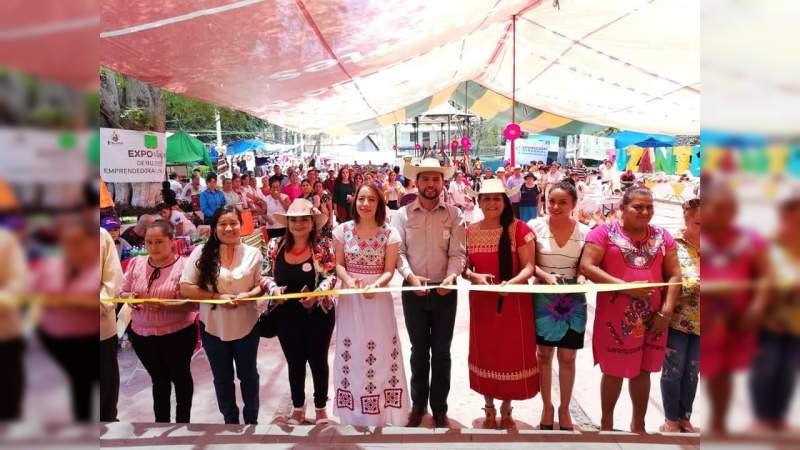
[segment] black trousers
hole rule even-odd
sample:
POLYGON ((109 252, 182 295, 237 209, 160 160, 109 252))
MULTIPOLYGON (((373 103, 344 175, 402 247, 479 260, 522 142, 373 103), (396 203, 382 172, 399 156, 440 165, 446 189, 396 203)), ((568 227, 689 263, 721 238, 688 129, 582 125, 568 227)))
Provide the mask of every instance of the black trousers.
MULTIPOLYGON (((43 346, 46 350, 66 374, 70 385, 71 407, 74 419, 78 422, 92 422, 92 389, 99 383, 101 358, 104 366, 109 356, 108 351, 103 352, 99 351, 101 343, 96 335, 83 337, 60 337, 50 336, 40 329, 38 335, 43 346)), ((110 401, 115 399, 118 394, 119 379, 117 369, 116 392, 109 390, 101 393, 101 397, 108 400, 100 402, 105 409, 101 411, 100 420, 106 422, 116 421, 116 401, 111 405, 110 401)), ((104 376, 112 377, 113 369, 103 372, 104 376)), ((109 384, 114 385, 113 381, 108 379, 109 384)), ((113 355, 116 356, 116 345, 113 355)), ((115 335, 112 339, 117 340, 115 335)))
POLYGON ((118 338, 116 334, 111 337, 100 342, 99 354, 100 364, 99 371, 100 393, 100 422, 114 422, 118 420, 117 415, 117 411, 120 383, 119 367, 117 358, 118 348, 118 338))
POLYGON ((450 388, 451 360, 450 350, 457 308, 457 291, 453 290, 442 296, 433 290, 422 296, 418 296, 412 291, 402 293, 402 298, 405 321, 411 344, 411 378, 410 385, 412 405, 417 408, 425 408, 429 401, 433 413, 447 413, 447 399, 450 388))
POLYGON ((132 328, 129 332, 130 339, 135 352, 150 376, 152 381, 153 408, 156 422, 167 423, 171 421, 171 402, 172 384, 175 384, 176 404, 175 423, 189 423, 193 393, 193 380, 190 366, 193 353, 197 343, 197 325, 193 324, 176 332, 161 336, 143 336, 137 335, 132 328))
POLYGON ((16 338, 6 341, 0 343, 0 361, 2 361, 2 366, 0 366, 0 422, 19 420, 21 416, 21 406, 23 397, 25 376, 23 360, 25 346, 25 342, 23 338, 16 338))
POLYGON ((305 402, 306 363, 310 366, 314 388, 314 404, 316 409, 325 408, 328 398, 329 373, 328 358, 328 351, 335 322, 335 314, 334 309, 325 314, 318 306, 308 311, 296 301, 290 301, 278 307, 277 311, 280 315, 280 323, 278 331, 278 338, 287 361, 292 401, 294 408, 301 408, 305 402))

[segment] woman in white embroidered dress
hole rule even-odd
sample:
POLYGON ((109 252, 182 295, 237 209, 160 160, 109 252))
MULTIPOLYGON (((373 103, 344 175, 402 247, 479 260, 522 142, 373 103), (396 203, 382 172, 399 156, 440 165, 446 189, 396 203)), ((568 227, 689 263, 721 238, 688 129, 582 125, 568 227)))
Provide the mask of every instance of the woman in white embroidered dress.
MULTIPOLYGON (((343 425, 369 426, 404 425, 409 413, 409 397, 393 302, 392 293, 341 296, 337 304, 336 347, 333 376, 335 393, 334 414, 339 417, 343 425)), ((356 190, 351 214, 354 220, 339 225, 333 232, 336 250, 337 274, 345 288, 367 287, 374 288, 386 286, 392 278, 397 260, 400 238, 396 230, 385 222, 386 208, 382 193, 372 184, 364 184, 356 190)))

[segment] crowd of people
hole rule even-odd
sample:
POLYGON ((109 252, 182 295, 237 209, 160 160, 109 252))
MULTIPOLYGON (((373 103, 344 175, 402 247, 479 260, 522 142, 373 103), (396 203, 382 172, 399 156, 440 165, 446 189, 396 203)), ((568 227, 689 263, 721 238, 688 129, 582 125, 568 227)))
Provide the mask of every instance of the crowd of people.
MULTIPOLYGON (((350 212, 356 189, 363 184, 375 184, 390 210, 396 210, 412 202, 418 195, 416 180, 404 177, 399 166, 365 164, 361 166, 357 162, 352 165, 336 165, 323 170, 301 164, 284 167, 278 164, 258 168, 259 176, 251 172, 241 173, 239 166, 234 166, 230 174, 222 175, 210 172, 204 177, 199 170, 193 171, 189 179, 182 180, 173 172, 163 184, 162 199, 154 214, 171 221, 178 236, 201 237, 208 238, 211 218, 220 206, 233 206, 242 214, 246 235, 264 226, 271 238, 282 236, 286 228, 275 221, 275 214, 284 213, 294 199, 305 198, 329 218, 321 234, 332 238, 333 222, 343 223, 353 218, 350 212)), ((502 165, 495 170, 485 166, 478 157, 469 165, 461 161, 453 168, 455 176, 445 181, 441 195, 442 202, 460 208, 469 224, 480 219, 480 208, 471 192, 478 192, 485 180, 498 179, 509 189, 519 188, 509 196, 515 216, 526 222, 546 214, 549 189, 564 180, 574 183, 578 198, 573 216, 582 223, 590 226, 617 220, 619 200, 624 190, 638 186, 651 186, 650 182, 664 182, 666 178, 638 176, 631 171, 619 173, 611 160, 602 161, 596 168, 588 169, 580 159, 568 168, 556 162, 548 164, 542 161, 518 166, 502 165)), ((121 225, 117 217, 109 217, 103 225, 114 237, 118 251, 143 244, 143 229, 151 219, 142 214, 135 227, 126 231, 124 236, 118 236, 121 225)), ((684 174, 679 181, 689 181, 684 174)))
MULTIPOLYGON (((167 197, 156 213, 118 235, 141 239, 149 252, 130 263, 118 291, 120 297, 161 298, 162 302, 136 304, 128 337, 152 380, 155 421, 170 421, 171 385, 176 387, 176 422, 190 422, 192 379, 189 363, 198 330, 209 361, 219 408, 225 423, 257 423, 259 410, 257 357, 259 338, 277 336, 287 362, 293 410, 287 419, 291 424, 328 422, 328 398, 332 398, 332 412, 342 424, 419 426, 430 408, 436 427, 448 427, 452 343, 457 307, 457 290, 449 289, 460 276, 474 285, 613 283, 678 281, 698 275, 699 201, 684 203, 686 230, 676 239, 665 229, 649 224, 654 214, 653 192, 636 182, 623 191, 608 161, 597 171, 588 169, 579 161, 567 170, 554 163, 484 170, 478 159, 471 171, 426 159, 400 167, 342 166, 320 178, 316 168, 274 166, 268 177, 234 173, 227 178, 208 173, 204 189, 198 171, 186 186, 174 186, 194 212, 185 213, 167 197), (391 293, 369 292, 388 285, 397 271, 412 289, 402 293, 403 314, 411 348, 402 349, 391 293), (197 230, 207 226, 207 240, 185 257, 168 251, 177 235, 186 233, 186 220, 197 230), (264 295, 328 290, 334 287, 367 289, 363 294, 290 300, 247 300, 264 295), (314 417, 306 417, 305 384, 307 363, 313 379, 314 417), (246 233, 261 230, 269 239, 262 251, 241 242, 246 233), (336 328, 333 374, 326 358, 336 328), (234 376, 241 380, 242 416, 236 401, 234 376), (619 202, 604 211, 602 199, 617 194, 619 202), (220 304, 194 303, 185 299, 219 299, 220 304)), ((575 353, 583 347, 588 315, 585 294, 533 294, 469 291, 469 387, 485 398, 483 427, 513 429, 512 402, 542 395, 541 429, 573 429, 569 406, 576 374, 575 353), (559 401, 557 410, 551 393, 554 358, 558 364, 559 401)), ((673 285, 665 289, 641 288, 598 294, 592 334, 593 356, 601 371, 602 430, 614 429, 614 409, 624 379, 628 379, 634 407, 630 430, 643 433, 651 373, 664 371, 665 431, 698 431, 690 420, 697 379, 698 292, 673 285)))

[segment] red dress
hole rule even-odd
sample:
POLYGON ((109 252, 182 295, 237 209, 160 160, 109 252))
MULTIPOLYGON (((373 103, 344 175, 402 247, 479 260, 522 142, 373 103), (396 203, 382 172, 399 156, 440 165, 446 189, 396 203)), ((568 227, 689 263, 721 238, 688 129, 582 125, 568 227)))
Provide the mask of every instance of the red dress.
MULTIPOLYGON (((536 353, 536 338, 532 298, 530 294, 510 294, 504 297, 502 309, 498 315, 498 295, 494 293, 471 291, 470 296, 470 343, 468 360, 470 376, 470 388, 479 393, 499 400, 522 400, 534 397, 539 392, 539 380, 536 353)), ((467 228, 467 245, 468 263, 472 270, 478 273, 493 274, 499 281, 498 245, 503 229, 483 230, 476 223, 467 228)), ((511 225, 512 247, 512 273, 517 274, 521 268, 516 248, 533 242, 536 238, 528 225, 516 219, 511 225)))

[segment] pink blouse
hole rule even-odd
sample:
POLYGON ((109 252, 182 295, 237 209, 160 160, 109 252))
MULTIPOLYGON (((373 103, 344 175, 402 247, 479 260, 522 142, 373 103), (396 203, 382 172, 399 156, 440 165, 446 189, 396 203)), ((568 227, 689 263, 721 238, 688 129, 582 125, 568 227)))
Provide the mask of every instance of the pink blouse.
POLYGON ((669 232, 664 228, 648 225, 648 235, 645 240, 637 242, 632 241, 622 230, 620 223, 597 226, 586 236, 586 242, 597 245, 605 249, 605 255, 599 267, 609 274, 626 281, 663 282, 663 261, 667 252, 676 248, 675 241, 669 232))
MULTIPOLYGON (((84 269, 68 278, 69 269, 63 257, 51 257, 44 260, 36 267, 33 284, 35 293, 59 295, 87 295, 99 298, 101 275, 100 262, 84 269)), ((43 310, 40 322, 40 327, 45 334, 55 337, 78 337, 99 336, 100 331, 99 304, 85 307, 77 306, 62 307, 56 306, 46 306, 43 310)))
MULTIPOLYGON (((180 279, 187 259, 180 257, 173 265, 161 269, 161 275, 154 281, 148 291, 147 287, 148 281, 154 269, 149 265, 147 256, 136 256, 129 264, 125 274, 121 291, 135 293, 140 298, 176 299, 181 298, 179 291, 180 279)), ((132 313, 131 326, 134 332, 141 336, 161 336, 179 331, 193 324, 196 320, 198 308, 197 303, 188 303, 181 306, 160 306, 145 304, 138 310, 134 309, 132 313)))
POLYGON ((290 199, 292 201, 298 198, 302 195, 302 189, 300 185, 293 185, 289 184, 283 188, 282 192, 287 195, 290 199))

